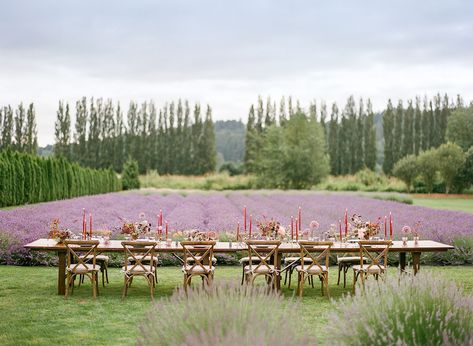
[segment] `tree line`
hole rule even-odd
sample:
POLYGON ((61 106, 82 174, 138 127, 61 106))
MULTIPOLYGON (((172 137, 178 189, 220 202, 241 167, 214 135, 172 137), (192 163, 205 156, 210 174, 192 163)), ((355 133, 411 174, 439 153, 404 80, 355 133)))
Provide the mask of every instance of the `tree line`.
POLYGON ((42 202, 108 192, 121 190, 121 182, 113 170, 98 170, 82 167, 63 158, 42 158, 32 154, 9 150, 0 151, 0 207, 42 202))
POLYGON ((0 107, 0 151, 8 149, 34 154, 37 152, 38 146, 35 109, 33 103, 30 103, 27 109, 21 102, 14 110, 11 105, 0 107))
POLYGON ((129 158, 137 161, 140 173, 155 169, 161 174, 199 175, 215 171, 216 159, 215 138, 211 107, 207 105, 205 112, 197 102, 192 108, 187 100, 167 103, 159 110, 152 101, 140 104, 131 101, 125 116, 119 103, 114 104, 112 100, 94 99, 88 100, 84 97, 75 103, 75 123, 73 131, 71 127, 71 111, 68 103, 59 102, 55 127, 55 154, 89 167, 98 168, 106 168, 111 167, 118 172, 122 170, 124 162, 129 158))

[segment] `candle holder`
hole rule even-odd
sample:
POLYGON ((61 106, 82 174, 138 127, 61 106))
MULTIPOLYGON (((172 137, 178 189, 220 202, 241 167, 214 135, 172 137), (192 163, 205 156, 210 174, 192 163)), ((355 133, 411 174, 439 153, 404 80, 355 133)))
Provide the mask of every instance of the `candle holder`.
POLYGON ((403 246, 407 246, 408 238, 409 237, 403 237, 401 238, 403 245, 403 246))
POLYGON ((167 247, 171 247, 172 245, 172 239, 166 239, 166 245, 167 247))
POLYGON ((414 243, 415 246, 419 245, 419 236, 415 236, 413 237, 414 243))

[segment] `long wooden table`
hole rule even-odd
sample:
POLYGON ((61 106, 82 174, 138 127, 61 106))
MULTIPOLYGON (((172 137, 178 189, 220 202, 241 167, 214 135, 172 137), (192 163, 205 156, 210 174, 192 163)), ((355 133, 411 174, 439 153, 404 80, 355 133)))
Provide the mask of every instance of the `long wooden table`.
MULTIPOLYGON (((400 259, 400 267, 403 272, 406 266, 406 253, 412 253, 412 263, 414 274, 416 274, 420 268, 420 257, 422 252, 444 252, 455 247, 430 240, 420 240, 418 245, 415 245, 413 241, 408 241, 408 245, 403 245, 402 241, 394 241, 389 251, 399 253, 400 259)), ((65 295, 66 248, 63 244, 58 244, 54 239, 39 239, 24 246, 32 250, 38 251, 57 252, 58 256, 58 281, 57 286, 59 295, 65 295)), ((246 244, 242 243, 217 242, 214 248, 214 252, 219 253, 229 253, 247 250, 246 244)), ((124 252, 123 248, 121 244, 122 240, 111 240, 108 244, 102 243, 98 246, 99 253, 114 252, 124 252)), ((348 244, 334 243, 330 252, 339 253, 356 253, 360 250, 358 244, 348 244)), ((169 247, 162 241, 156 249, 157 252, 166 253, 179 253, 183 252, 182 246, 173 242, 169 247)), ((299 245, 296 243, 282 243, 279 249, 279 254, 299 253, 299 245)), ((281 269, 281 255, 276 260, 278 268, 281 269)))

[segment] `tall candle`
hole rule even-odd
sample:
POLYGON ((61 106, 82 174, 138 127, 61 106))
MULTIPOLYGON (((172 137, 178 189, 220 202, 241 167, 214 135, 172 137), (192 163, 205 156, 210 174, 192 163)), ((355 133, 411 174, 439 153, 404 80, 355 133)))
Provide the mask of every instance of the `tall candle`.
POLYGON ((168 229, 169 229, 168 225, 168 221, 166 221, 166 227, 165 225, 166 229, 165 230, 166 234, 165 232, 166 239, 167 241, 168 237, 168 229))
POLYGON ((392 239, 393 235, 393 220, 391 211, 389 215, 390 223, 390 239, 392 239))
POLYGON ((299 222, 297 217, 295 220, 295 225, 296 241, 298 241, 299 235, 299 222))
POLYGON ((163 226, 163 214, 162 209, 160 209, 159 220, 159 226, 163 226))
POLYGON ((339 229, 340 237, 340 241, 342 241, 342 224, 340 219, 339 222, 339 229))
POLYGON ((347 236, 348 232, 348 217, 347 208, 345 211, 345 233, 347 236))
POLYGON ((293 241, 294 237, 294 219, 292 215, 291 217, 291 238, 293 241))
POLYGON ((92 239, 92 215, 90 212, 89 216, 90 220, 89 231, 89 238, 92 239))
POLYGON ((237 225, 236 239, 237 241, 239 240, 240 226, 240 222, 238 222, 237 225))
POLYGON ((250 213, 249 218, 249 237, 251 240, 252 232, 252 216, 250 213))
POLYGON ((384 227, 384 238, 387 239, 387 217, 385 214, 384 227))
POLYGON ((86 217, 86 212, 84 207, 83 210, 83 218, 82 222, 83 220, 82 236, 85 241, 86 235, 86 227, 87 229, 86 222, 87 224, 86 217))
POLYGON ((298 214, 298 229, 301 230, 302 226, 302 213, 301 208, 299 205, 298 214))
POLYGON ((247 209, 245 205, 244 207, 244 230, 245 234, 247 230, 247 209))

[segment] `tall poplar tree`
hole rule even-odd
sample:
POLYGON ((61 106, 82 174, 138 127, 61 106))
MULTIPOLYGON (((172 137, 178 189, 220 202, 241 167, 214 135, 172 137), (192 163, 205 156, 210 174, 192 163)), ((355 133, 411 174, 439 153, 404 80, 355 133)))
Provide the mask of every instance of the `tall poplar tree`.
POLYGON ((15 141, 14 148, 18 151, 24 151, 26 140, 25 132, 26 114, 25 109, 22 103, 20 103, 16 111, 15 122, 15 141))
POLYGON ((339 140, 338 136, 339 132, 339 111, 336 103, 333 103, 332 108, 331 116, 329 124, 328 139, 328 150, 330 161, 331 174, 336 175, 340 175, 340 167, 339 144, 339 140))
POLYGON ((363 168, 365 164, 364 161, 364 122, 366 117, 363 100, 360 97, 359 106, 359 110, 357 118, 355 120, 356 127, 355 142, 355 153, 356 161, 355 161, 352 173, 355 173, 363 168))
POLYGON ((286 108, 285 102, 285 98, 286 97, 282 96, 279 106, 279 124, 280 126, 284 126, 284 124, 287 119, 286 108))
POLYGON ((383 115, 383 124, 384 146, 384 154, 383 171, 387 174, 391 174, 394 164, 394 159, 393 155, 394 151, 393 149, 394 143, 393 139, 394 131, 393 132, 394 124, 394 111, 391 100, 389 98, 387 107, 383 115))
POLYGON ((55 139, 54 152, 56 156, 61 156, 65 158, 70 158, 70 153, 71 121, 69 111, 69 105, 60 100, 57 112, 57 118, 55 124, 55 139))
POLYGON ((26 132, 26 141, 25 152, 36 155, 37 154, 38 146, 36 120, 34 104, 30 103, 27 111, 26 132))
POLYGON ((412 154, 414 150, 414 128, 413 124, 414 120, 414 110, 412 100, 408 100, 408 106, 405 112, 403 126, 403 136, 402 143, 401 158, 406 156, 412 154))
POLYGON ((418 155, 422 149, 421 150, 422 134, 422 113, 420 105, 420 98, 416 96, 415 103, 416 103, 415 108, 414 115, 415 113, 414 120, 414 155, 418 155))
POLYGON ((74 136, 73 155, 73 159, 82 165, 88 164, 87 159, 87 128, 88 118, 87 105, 87 101, 86 97, 84 97, 76 102, 76 108, 75 131, 74 136))
POLYGON ((13 136, 14 122, 13 111, 12 107, 9 105, 5 107, 3 107, 3 125, 1 134, 2 140, 2 145, 1 149, 5 149, 12 148, 13 144, 13 136))
POLYGON ((403 130, 402 132, 403 127, 404 109, 402 100, 399 100, 395 113, 394 118, 394 122, 393 145, 393 165, 401 158, 401 154, 403 137, 403 130))
POLYGON ((216 157, 215 136, 215 132, 214 125, 212 119, 212 113, 211 106, 207 105, 206 117, 204 123, 203 133, 202 150, 203 154, 202 169, 202 174, 215 172, 216 167, 216 157))
POLYGON ((121 172, 125 161, 125 154, 126 150, 125 146, 126 144, 125 140, 126 136, 126 130, 124 125, 123 114, 121 108, 120 103, 117 103, 115 114, 115 129, 114 140, 115 144, 114 145, 115 149, 113 155, 114 153, 114 167, 115 171, 121 172))
POLYGON ((257 136, 257 132, 255 126, 255 112, 254 107, 255 106, 251 105, 249 112, 246 130, 245 145, 245 153, 244 160, 245 168, 246 172, 250 173, 254 173, 256 166, 257 148, 256 144, 257 136))
POLYGON ((376 143, 376 132, 374 124, 374 114, 372 109, 372 105, 370 99, 368 99, 367 103, 366 118, 364 124, 364 162, 366 167, 374 171, 376 167, 376 158, 377 154, 376 143))

